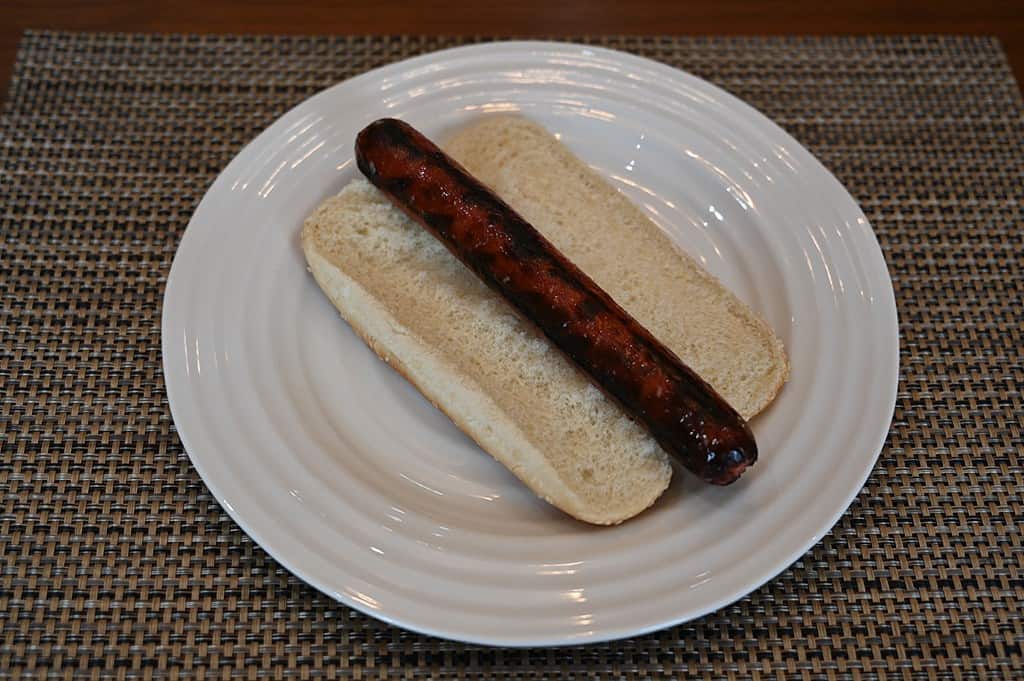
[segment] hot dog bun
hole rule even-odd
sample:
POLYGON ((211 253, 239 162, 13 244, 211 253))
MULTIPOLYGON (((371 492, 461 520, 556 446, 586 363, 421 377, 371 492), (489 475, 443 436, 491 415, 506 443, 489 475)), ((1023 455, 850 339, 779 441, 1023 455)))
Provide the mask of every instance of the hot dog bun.
POLYGON ((527 322, 456 259, 437 240, 390 203, 376 188, 359 178, 321 205, 304 225, 303 245, 313 277, 352 327, 380 357, 401 373, 464 431, 540 496, 578 519, 599 524, 616 524, 649 507, 668 485, 672 472, 666 455, 643 428, 633 422, 527 322))
POLYGON ((523 117, 488 117, 456 134, 445 146, 445 151, 507 202, 679 358, 701 376, 747 420, 759 413, 772 401, 788 378, 789 363, 781 342, 767 324, 688 255, 680 251, 644 213, 539 125, 523 117))
MULTIPOLYGON (((599 524, 616 524, 646 509, 667 487, 672 472, 666 455, 645 430, 631 420, 527 322, 458 261, 433 236, 402 213, 365 180, 357 180, 316 209, 303 228, 303 247, 314 278, 351 326, 384 359, 404 375, 461 428, 544 499, 581 520, 599 524)), ((671 260, 658 253, 658 282, 635 280, 648 266, 642 258, 668 241, 653 224, 542 129, 521 119, 492 119, 451 139, 448 149, 604 287, 619 258, 632 262, 632 287, 612 286, 605 288, 644 324, 652 323, 634 308, 653 294, 661 302, 679 295, 727 302, 704 324, 720 329, 739 325, 740 349, 774 342, 786 367, 779 343, 757 318, 690 259, 668 246, 671 260), (613 238, 622 231, 631 246, 611 258, 598 258, 583 238, 554 234, 568 227, 568 214, 580 216, 592 237, 613 238), (531 189, 529 177, 519 175, 537 163, 554 163, 543 169, 548 178, 531 189), (654 247, 637 250, 635 242, 655 239, 654 247), (522 156, 541 152, 539 159, 522 164, 522 156), (548 200, 541 197, 546 186, 558 193, 548 200), (506 161, 495 163, 489 153, 504 153, 506 161), (671 267, 684 270, 678 278, 671 277, 671 267), (554 206, 547 218, 538 213, 554 206), (615 209, 600 212, 595 204, 615 209), (679 281, 687 285, 680 295, 679 281)), ((751 366, 733 353, 718 375, 750 376, 751 366)), ((680 355, 679 347, 702 349, 690 334, 681 343, 670 335, 662 340, 680 355)), ((765 405, 772 397, 754 394, 742 404, 765 405)), ((690 325, 662 323, 676 336, 690 325)), ((660 335, 662 326, 648 326, 660 335)), ((658 308, 649 301, 643 310, 658 308)))

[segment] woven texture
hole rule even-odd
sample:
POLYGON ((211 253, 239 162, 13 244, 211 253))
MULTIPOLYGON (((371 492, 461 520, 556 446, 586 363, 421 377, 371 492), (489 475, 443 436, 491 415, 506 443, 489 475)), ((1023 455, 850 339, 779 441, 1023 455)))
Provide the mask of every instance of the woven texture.
POLYGON ((176 245, 206 187, 242 146, 292 105, 342 79, 404 57, 465 41, 433 38, 251 38, 29 33, 22 43, 0 131, 0 678, 424 679, 585 677, 634 680, 694 675, 711 678, 948 679, 1024 678, 1021 563, 1022 399, 1024 132, 1021 97, 997 42, 978 38, 746 39, 602 38, 591 42, 648 56, 704 77, 757 106, 811 149, 851 191, 875 226, 893 276, 901 322, 902 374, 893 428, 869 483, 834 529, 798 563, 744 600, 694 622, 626 641, 566 649, 499 650, 433 639, 388 626, 319 595, 268 557, 222 512, 189 462, 168 413, 159 349, 161 297, 176 245))

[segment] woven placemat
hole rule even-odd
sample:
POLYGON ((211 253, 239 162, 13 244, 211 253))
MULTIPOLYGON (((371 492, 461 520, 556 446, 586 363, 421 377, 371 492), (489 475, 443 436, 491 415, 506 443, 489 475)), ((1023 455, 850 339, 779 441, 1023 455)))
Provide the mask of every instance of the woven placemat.
POLYGON ((626 641, 565 649, 500 650, 438 640, 390 627, 318 594, 265 555, 220 509, 188 461, 171 421, 161 373, 160 314, 164 281, 181 234, 205 189, 242 146, 287 109, 326 86, 375 66, 465 40, 412 37, 262 38, 27 33, 22 44, 0 127, 0 606, 0 678, 369 679, 590 677, 629 680, 690 675, 717 678, 1024 678, 1021 563, 1022 403, 1024 132, 1021 97, 997 41, 981 38, 734 39, 602 38, 590 41, 648 56, 708 78, 761 109, 816 153, 858 199, 878 233, 894 282, 901 320, 902 374, 892 433, 866 488, 832 532, 800 561, 750 597, 698 621, 626 641))

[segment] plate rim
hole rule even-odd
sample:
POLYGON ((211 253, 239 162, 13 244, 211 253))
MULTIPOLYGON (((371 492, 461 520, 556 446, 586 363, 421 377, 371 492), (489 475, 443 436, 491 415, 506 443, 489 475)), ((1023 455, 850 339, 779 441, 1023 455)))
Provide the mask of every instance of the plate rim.
POLYGON ((890 431, 898 395, 900 347, 899 319, 892 279, 879 240, 862 208, 835 175, 794 137, 765 114, 727 90, 689 72, 646 57, 615 49, 567 41, 527 40, 499 40, 447 48, 392 62, 330 85, 290 107, 241 148, 212 181, 193 212, 180 239, 168 274, 161 303, 161 361, 169 407, 175 428, 189 461, 199 474, 215 502, 259 547, 297 578, 340 603, 392 625, 423 634, 479 645, 511 647, 573 646, 605 642, 651 633, 705 616, 739 600, 773 581, 831 532, 865 486, 883 450, 890 431), (763 571, 765 575, 703 607, 673 618, 659 620, 643 626, 608 627, 583 635, 541 638, 482 636, 454 627, 430 625, 371 608, 309 576, 289 558, 269 546, 264 533, 247 523, 233 507, 223 504, 224 492, 193 453, 186 430, 180 428, 170 361, 172 341, 168 332, 169 303, 175 282, 184 265, 181 256, 186 241, 198 237, 193 225, 213 195, 241 165, 247 155, 298 111, 335 90, 382 78, 392 71, 401 73, 436 60, 498 50, 545 52, 571 50, 575 56, 602 56, 620 62, 631 62, 669 78, 683 79, 715 94, 726 107, 771 128, 773 133, 789 144, 788 150, 811 172, 833 187, 859 217, 858 224, 865 237, 866 262, 879 278, 881 300, 876 312, 891 331, 892 350, 881 369, 891 376, 881 412, 889 414, 884 430, 879 426, 873 457, 867 457, 856 484, 826 523, 802 546, 763 571))

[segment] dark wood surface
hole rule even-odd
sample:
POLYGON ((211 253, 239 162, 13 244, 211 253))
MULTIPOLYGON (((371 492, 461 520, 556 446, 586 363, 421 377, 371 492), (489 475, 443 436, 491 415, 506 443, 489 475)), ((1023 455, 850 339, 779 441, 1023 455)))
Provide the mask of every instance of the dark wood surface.
POLYGON ((360 0, 285 2, 194 0, 159 1, 131 0, 0 0, 0 92, 6 93, 18 42, 25 29, 223 33, 326 34, 475 34, 527 36, 569 34, 719 34, 724 35, 950 33, 995 35, 1001 39, 1019 83, 1024 77, 1024 0, 834 0, 633 0, 507 0, 470 3, 451 0, 398 1, 360 0))

